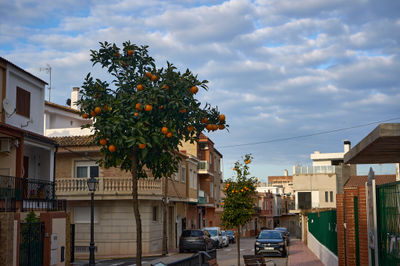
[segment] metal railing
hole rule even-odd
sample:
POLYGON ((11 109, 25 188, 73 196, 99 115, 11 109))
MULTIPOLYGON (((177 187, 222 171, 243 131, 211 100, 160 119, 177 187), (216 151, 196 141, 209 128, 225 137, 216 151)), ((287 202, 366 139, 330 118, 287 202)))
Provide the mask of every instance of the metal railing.
POLYGON ((303 166, 299 165, 294 167, 294 175, 305 174, 332 174, 336 173, 337 169, 337 167, 335 166, 303 166))
POLYGON ((198 164, 198 172, 200 173, 209 172, 210 170, 210 163, 209 165, 208 161, 200 161, 198 164))

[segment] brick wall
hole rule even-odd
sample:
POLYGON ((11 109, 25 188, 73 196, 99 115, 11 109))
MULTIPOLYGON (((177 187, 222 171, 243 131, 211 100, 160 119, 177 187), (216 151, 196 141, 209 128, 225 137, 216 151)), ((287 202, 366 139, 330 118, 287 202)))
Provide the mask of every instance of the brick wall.
POLYGON ((13 248, 14 226, 14 215, 15 214, 6 212, 4 213, 0 213, 0 264, 5 265, 13 265, 13 248))
POLYGON ((338 244, 338 256, 339 266, 346 265, 356 265, 356 241, 354 205, 354 197, 358 197, 358 229, 359 253, 360 265, 368 265, 368 238, 367 225, 366 202, 366 194, 365 187, 360 187, 356 188, 345 188, 345 189, 343 194, 337 194, 337 222, 338 244), (344 226, 346 223, 346 229, 344 226))

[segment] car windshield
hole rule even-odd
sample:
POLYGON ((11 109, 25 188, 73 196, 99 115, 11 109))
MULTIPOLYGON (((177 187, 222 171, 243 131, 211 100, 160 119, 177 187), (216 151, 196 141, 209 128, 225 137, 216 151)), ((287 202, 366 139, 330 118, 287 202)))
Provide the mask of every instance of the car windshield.
POLYGON ((199 237, 203 236, 203 232, 200 230, 185 230, 184 232, 183 230, 182 236, 185 237, 199 237))
POLYGON ((218 231, 216 230, 207 230, 211 236, 218 236, 218 231))
POLYGON ((282 239, 282 236, 280 232, 276 231, 262 231, 259 236, 258 239, 282 239))
POLYGON ((233 236, 233 231, 226 231, 226 234, 230 236, 233 236))

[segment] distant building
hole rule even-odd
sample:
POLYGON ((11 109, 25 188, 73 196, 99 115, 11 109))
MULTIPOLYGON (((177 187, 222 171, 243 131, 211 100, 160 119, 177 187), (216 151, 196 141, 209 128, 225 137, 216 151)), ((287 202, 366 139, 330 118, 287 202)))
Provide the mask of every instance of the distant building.
POLYGON ((279 187, 283 187, 284 189, 284 193, 287 194, 293 194, 293 176, 289 176, 288 173, 288 172, 285 168, 284 173, 284 175, 282 176, 268 176, 268 185, 270 186, 279 187))
POLYGON ((295 194, 296 206, 297 210, 303 209, 320 208, 336 208, 336 193, 343 193, 343 186, 350 176, 356 175, 356 165, 344 164, 344 154, 350 150, 351 141, 344 141, 344 152, 334 153, 322 153, 318 151, 314 152, 310 157, 312 161, 312 166, 306 166, 298 165, 293 167, 293 190, 295 194))

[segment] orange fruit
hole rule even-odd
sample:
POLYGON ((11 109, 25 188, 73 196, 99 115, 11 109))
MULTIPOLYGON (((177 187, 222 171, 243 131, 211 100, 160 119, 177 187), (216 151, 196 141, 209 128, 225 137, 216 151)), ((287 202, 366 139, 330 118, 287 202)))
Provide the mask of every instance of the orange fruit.
POLYGON ((135 106, 136 109, 138 110, 142 110, 141 103, 137 103, 135 106))
POLYGON ((198 87, 196 86, 194 86, 190 88, 190 90, 192 94, 196 94, 198 91, 198 87))
POLYGON ((82 113, 82 117, 85 119, 88 119, 89 117, 89 115, 85 113, 83 115, 82 113))
POLYGON ((136 87, 138 91, 142 91, 143 89, 143 85, 141 84, 137 85, 136 87))
POLYGON ((186 112, 186 108, 179 110, 180 113, 185 113, 186 112))
POLYGON ((104 105, 103 107, 105 111, 109 111, 109 109, 108 105, 104 105))
POLYGON ((162 127, 161 131, 164 135, 168 133, 168 128, 166 127, 162 127))
POLYGON ((222 130, 225 128, 225 125, 221 124, 219 124, 218 127, 221 131, 222 130))
POLYGON ((108 147, 108 150, 111 152, 115 152, 116 150, 116 146, 112 144, 108 147))
POLYGON ((153 108, 152 105, 146 105, 145 107, 145 111, 152 111, 153 108))
POLYGON ((156 75, 152 75, 151 78, 152 81, 154 82, 158 80, 160 78, 156 75))
POLYGON ((103 138, 104 139, 100 139, 99 143, 104 146, 105 145, 107 144, 107 140, 103 138))
POLYGON ((214 131, 218 129, 218 126, 215 124, 212 125, 212 130, 214 131))
POLYGON ((171 138, 172 137, 172 133, 170 132, 169 132, 166 134, 167 138, 171 138))
POLYGON ((241 192, 244 192, 243 188, 242 190, 241 188, 241 192))
POLYGON ((206 118, 202 118, 201 121, 202 123, 206 124, 208 121, 208 119, 206 118))
POLYGON ((207 124, 206 129, 210 131, 213 129, 213 125, 211 124, 207 124))
POLYGON ((96 116, 96 113, 93 111, 91 111, 90 114, 93 118, 94 117, 96 116))
POLYGON ((136 117, 140 116, 139 115, 139 113, 135 112, 134 115, 136 117))
POLYGON ((142 143, 138 145, 139 147, 139 149, 143 149, 147 146, 146 145, 145 143, 142 143))
POLYGON ((95 107, 94 111, 97 115, 98 114, 101 112, 101 108, 97 106, 98 107, 95 107))
POLYGON ((152 77, 152 73, 150 72, 146 72, 145 75, 146 77, 151 78, 152 77))
POLYGON ((194 130, 194 127, 192 126, 187 126, 187 129, 189 132, 194 130))
POLYGON ((230 192, 234 193, 236 191, 233 190, 230 192))
POLYGON ((218 118, 220 122, 221 121, 225 121, 225 115, 224 114, 220 114, 218 118))
POLYGON ((169 88, 169 86, 165 84, 161 87, 164 89, 168 90, 169 88))
POLYGON ((127 53, 128 56, 132 56, 134 54, 134 50, 128 50, 127 53))

